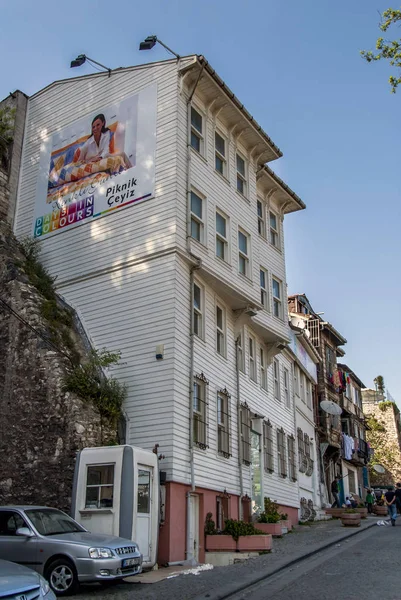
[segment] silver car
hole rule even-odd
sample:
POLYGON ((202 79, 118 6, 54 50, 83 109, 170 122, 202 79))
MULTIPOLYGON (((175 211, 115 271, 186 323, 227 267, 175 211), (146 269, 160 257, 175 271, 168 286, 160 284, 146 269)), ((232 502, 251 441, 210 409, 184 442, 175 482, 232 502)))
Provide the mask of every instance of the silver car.
POLYGON ((56 597, 45 579, 40 575, 32 570, 17 564, 8 561, 0 560, 0 598, 15 599, 24 599, 29 600, 33 598, 39 600, 56 600, 56 597))
POLYGON ((47 579, 53 591, 58 595, 72 594, 77 591, 79 583, 90 582, 106 583, 142 572, 142 556, 136 543, 130 540, 104 534, 92 534, 66 514, 54 508, 35 506, 2 506, 0 510, 0 557, 32 568, 47 579))

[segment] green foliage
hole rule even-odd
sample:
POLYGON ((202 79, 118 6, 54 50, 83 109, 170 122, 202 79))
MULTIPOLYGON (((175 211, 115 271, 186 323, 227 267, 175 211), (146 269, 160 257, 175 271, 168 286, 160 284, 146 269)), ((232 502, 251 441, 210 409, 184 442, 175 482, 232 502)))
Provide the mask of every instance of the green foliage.
POLYGON ((10 108, 9 106, 4 106, 6 107, 0 108, 0 166, 6 169, 8 167, 9 153, 9 148, 13 140, 14 123, 15 115, 15 109, 10 108))
POLYGON ((108 420, 111 424, 116 425, 121 415, 121 407, 127 393, 126 386, 114 379, 105 377, 103 373, 103 369, 119 363, 121 354, 117 352, 111 352, 104 349, 100 351, 92 350, 87 361, 82 364, 77 364, 65 378, 63 385, 63 390, 74 393, 84 400, 92 403, 99 411, 100 415, 108 420))
POLYGON ((385 389, 384 380, 383 376, 379 375, 374 379, 374 382, 376 386, 377 391, 383 395, 385 394, 385 389))
POLYGON ((38 241, 30 237, 24 237, 20 242, 20 248, 25 258, 24 264, 19 265, 25 272, 31 283, 43 297, 41 305, 41 315, 46 320, 50 334, 50 341, 57 346, 64 346, 69 352, 69 356, 74 363, 79 363, 80 357, 75 348, 73 340, 71 337, 71 331, 73 324, 73 317, 71 311, 61 305, 56 293, 54 284, 56 277, 51 276, 42 264, 39 259, 41 248, 38 241))
POLYGON ((279 508, 278 504, 274 501, 273 501, 268 497, 264 497, 264 511, 259 515, 258 522, 263 523, 278 523, 281 519, 285 519, 289 516, 280 514, 278 510, 279 508))
POLYGON ((204 530, 206 535, 215 535, 218 533, 216 528, 215 523, 212 519, 212 513, 210 512, 206 514, 205 526, 204 530))
POLYGON ((288 514, 286 513, 281 513, 280 515, 280 519, 283 520, 287 520, 288 518, 288 514))
POLYGON ((400 456, 396 446, 390 443, 389 444, 388 434, 384 423, 372 415, 368 415, 367 422, 368 428, 366 432, 367 440, 374 449, 374 454, 369 463, 369 468, 372 482, 378 479, 378 474, 374 471, 373 466, 377 464, 383 465, 387 472, 391 473, 394 469, 394 467, 400 464, 400 456))
POLYGON ((236 542, 240 536, 255 535, 263 535, 264 533, 260 530, 256 529, 253 524, 242 521, 231 519, 227 519, 225 522, 225 527, 222 533, 226 535, 231 535, 236 542))
POLYGON ((352 508, 350 509, 346 509, 342 512, 344 513, 349 514, 359 514, 357 510, 352 508))
MULTIPOLYGON (((398 86, 401 82, 401 39, 387 40, 380 36, 376 42, 376 52, 368 51, 361 51, 361 55, 368 63, 381 60, 383 59, 388 61, 391 67, 396 68, 396 76, 391 75, 389 78, 389 82, 391 87, 391 92, 395 93, 398 86)), ((389 8, 382 13, 379 28, 382 32, 386 32, 392 25, 396 25, 401 19, 401 10, 389 8)))
POLYGON ((389 408, 392 407, 398 414, 399 410, 395 402, 393 401, 386 400, 386 401, 379 402, 379 404, 378 405, 380 410, 384 412, 385 411, 389 408))

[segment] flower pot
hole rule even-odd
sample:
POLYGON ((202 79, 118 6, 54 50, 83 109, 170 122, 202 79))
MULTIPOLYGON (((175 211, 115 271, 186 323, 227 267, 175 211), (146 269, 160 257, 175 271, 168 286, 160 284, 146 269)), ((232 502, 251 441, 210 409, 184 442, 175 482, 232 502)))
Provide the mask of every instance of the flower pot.
POLYGON ((358 513, 343 513, 341 516, 342 525, 348 527, 359 527, 361 522, 361 515, 358 513))
POLYGON ((379 516, 387 516, 388 513, 387 508, 386 506, 375 506, 374 509, 375 514, 379 516))
POLYGON ((206 535, 206 550, 210 552, 217 552, 221 551, 230 552, 236 552, 236 542, 231 535, 206 535))
POLYGON ((359 507, 355 509, 361 516, 362 519, 366 519, 367 518, 368 510, 366 507, 359 507))
POLYGON ((255 522, 254 525, 256 528, 262 531, 267 534, 269 534, 275 536, 282 536, 282 525, 280 521, 277 523, 261 523, 255 522))
POLYGON ((272 546, 272 535, 250 535, 248 536, 239 536, 237 543, 237 551, 266 551, 271 550, 272 546))
POLYGON ((282 534, 287 533, 292 530, 292 523, 290 519, 285 519, 287 520, 282 520, 280 521, 282 528, 282 534))
POLYGON ((340 518, 343 513, 345 509, 343 508, 326 508, 325 511, 326 514, 330 515, 335 518, 340 518))

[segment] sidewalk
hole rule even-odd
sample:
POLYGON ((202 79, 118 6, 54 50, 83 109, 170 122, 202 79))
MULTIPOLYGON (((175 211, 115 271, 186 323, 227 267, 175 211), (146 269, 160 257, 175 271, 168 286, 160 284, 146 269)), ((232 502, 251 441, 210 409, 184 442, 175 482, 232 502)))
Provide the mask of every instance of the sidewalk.
POLYGON ((160 581, 163 569, 155 572, 155 581, 159 582, 152 585, 130 584, 131 596, 139 600, 198 600, 220 600, 237 589, 239 585, 244 586, 256 582, 261 578, 275 573, 308 556, 316 553, 331 545, 346 543, 348 538, 376 525, 379 518, 375 517, 369 517, 361 522, 361 528, 343 528, 340 520, 322 521, 308 525, 299 526, 292 532, 279 539, 274 539, 272 553, 264 555, 226 567, 216 567, 212 570, 202 571, 197 575, 189 574, 179 574, 182 568, 170 569, 166 575, 171 578, 160 581))

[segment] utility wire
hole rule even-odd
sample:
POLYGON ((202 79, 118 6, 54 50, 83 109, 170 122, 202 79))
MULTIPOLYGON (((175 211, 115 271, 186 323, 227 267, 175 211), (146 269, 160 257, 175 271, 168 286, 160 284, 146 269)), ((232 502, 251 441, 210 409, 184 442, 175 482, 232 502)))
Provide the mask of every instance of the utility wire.
POLYGON ((0 304, 21 322, 31 330, 39 337, 43 340, 53 349, 67 358, 71 363, 74 367, 74 364, 70 356, 59 348, 45 336, 39 331, 31 325, 22 317, 17 313, 16 313, 10 305, 1 298, 0 299, 0 304))

